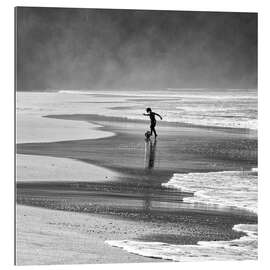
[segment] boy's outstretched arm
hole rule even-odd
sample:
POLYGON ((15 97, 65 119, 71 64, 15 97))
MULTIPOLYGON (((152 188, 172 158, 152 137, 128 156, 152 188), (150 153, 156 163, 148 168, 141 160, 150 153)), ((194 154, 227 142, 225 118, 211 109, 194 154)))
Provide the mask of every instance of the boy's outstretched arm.
POLYGON ((143 113, 144 116, 149 116, 149 114, 143 113))
POLYGON ((162 118, 159 114, 155 113, 155 115, 157 115, 162 121, 162 118))

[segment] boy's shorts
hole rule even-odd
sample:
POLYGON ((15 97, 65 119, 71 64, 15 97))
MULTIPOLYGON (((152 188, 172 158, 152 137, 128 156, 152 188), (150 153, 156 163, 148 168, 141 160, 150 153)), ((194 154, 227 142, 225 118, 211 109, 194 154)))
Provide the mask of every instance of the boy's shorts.
POLYGON ((151 123, 150 127, 151 129, 155 128, 156 124, 156 122, 152 123, 151 123))

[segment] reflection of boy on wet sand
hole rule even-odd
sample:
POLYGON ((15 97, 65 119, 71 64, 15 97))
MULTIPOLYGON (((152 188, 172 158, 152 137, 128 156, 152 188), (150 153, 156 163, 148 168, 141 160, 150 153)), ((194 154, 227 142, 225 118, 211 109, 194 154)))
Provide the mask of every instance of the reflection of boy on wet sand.
MULTIPOLYGON (((145 140, 145 161, 144 159, 145 165, 145 169, 147 169, 150 174, 155 165, 155 160, 156 148, 157 140, 153 140, 153 143, 151 139, 149 140, 145 140)), ((147 214, 151 214, 151 207, 152 195, 151 188, 149 188, 148 184, 151 186, 151 183, 148 183, 147 186, 144 190, 143 195, 143 209, 146 215, 147 214)), ((148 179, 149 178, 146 178, 146 182, 148 179)))
POLYGON ((156 141, 155 139, 153 144, 151 140, 150 143, 150 152, 149 159, 148 168, 150 169, 154 167, 155 159, 156 145, 156 141))
POLYGON ((153 143, 151 140, 145 140, 145 156, 144 161, 145 167, 146 169, 150 169, 154 168, 155 162, 156 146, 157 142, 155 139, 153 143))
POLYGON ((150 123, 151 136, 152 136, 153 131, 156 138, 157 136, 157 134, 155 129, 156 123, 155 115, 157 115, 162 121, 162 117, 158 114, 154 112, 152 112, 151 108, 147 108, 146 110, 147 114, 144 113, 143 115, 148 116, 150 117, 151 125, 150 123))

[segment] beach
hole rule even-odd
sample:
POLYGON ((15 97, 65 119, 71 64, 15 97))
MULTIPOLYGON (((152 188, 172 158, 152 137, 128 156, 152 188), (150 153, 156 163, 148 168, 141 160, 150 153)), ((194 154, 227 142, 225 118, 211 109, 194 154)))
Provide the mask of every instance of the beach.
POLYGON ((17 221, 19 225, 17 231, 17 264, 22 265, 39 265, 58 264, 107 263, 148 262, 152 262, 152 259, 135 255, 129 254, 119 249, 115 249, 104 243, 105 239, 123 239, 128 236, 133 237, 139 234, 139 230, 147 228, 144 224, 136 230, 132 230, 135 226, 133 221, 122 220, 96 215, 88 215, 72 212, 49 210, 42 208, 32 207, 19 205, 17 208, 17 221))
POLYGON ((192 260, 192 251, 197 260, 256 259, 256 237, 246 229, 239 229, 239 224, 253 227, 257 225, 256 200, 257 172, 252 169, 257 168, 257 133, 254 129, 215 125, 205 125, 172 120, 159 122, 157 127, 158 135, 156 140, 145 141, 144 134, 149 125, 147 119, 140 119, 129 113, 132 107, 135 112, 147 102, 157 99, 167 104, 166 98, 156 94, 147 98, 140 96, 134 97, 127 94, 118 96, 107 93, 100 96, 96 93, 86 95, 61 92, 43 94, 33 93, 35 102, 39 110, 33 109, 31 94, 20 94, 17 114, 18 122, 22 129, 16 146, 17 158, 17 181, 16 185, 17 217, 17 263, 21 265, 36 264, 102 263, 171 261, 192 260), (238 190, 232 190, 230 185, 224 186, 224 200, 216 200, 205 186, 203 191, 204 201, 201 193, 195 195, 202 185, 195 186, 193 181, 198 182, 197 176, 210 186, 213 180, 229 181, 232 177, 242 190, 246 191, 240 202, 236 200, 238 190), (34 134, 26 124, 22 125, 19 119, 33 124, 38 121, 34 134), (253 197, 247 204, 243 203, 251 193, 253 197), (235 248, 237 238, 241 243, 235 248), (225 245, 228 251, 220 251, 225 245), (58 131, 52 132, 57 125, 58 131), (234 197, 228 196, 234 192, 234 197), (249 237, 247 243, 245 237, 249 237))

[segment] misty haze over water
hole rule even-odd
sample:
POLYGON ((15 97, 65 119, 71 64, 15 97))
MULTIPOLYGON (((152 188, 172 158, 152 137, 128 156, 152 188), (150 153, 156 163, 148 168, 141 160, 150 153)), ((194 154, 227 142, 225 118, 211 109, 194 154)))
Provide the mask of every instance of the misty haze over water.
POLYGON ((257 88, 257 13, 194 12, 126 10, 111 10, 52 8, 34 8, 20 7, 16 9, 17 17, 17 91, 26 91, 61 89, 136 89, 203 88, 217 89, 228 88, 257 88))

